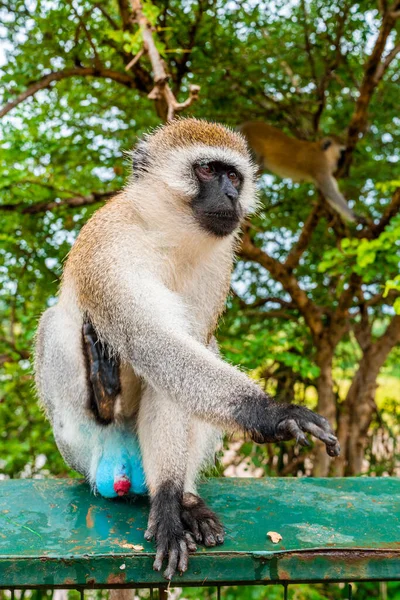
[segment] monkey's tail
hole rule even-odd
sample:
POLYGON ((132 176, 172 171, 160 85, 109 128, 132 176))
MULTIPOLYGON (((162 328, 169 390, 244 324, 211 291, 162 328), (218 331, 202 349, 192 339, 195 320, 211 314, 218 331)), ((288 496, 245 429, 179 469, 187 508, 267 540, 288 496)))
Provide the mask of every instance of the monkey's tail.
POLYGON ((336 180, 332 175, 331 177, 318 182, 318 186, 321 191, 332 208, 340 214, 345 221, 356 222, 357 218, 348 205, 347 202, 339 190, 336 180))

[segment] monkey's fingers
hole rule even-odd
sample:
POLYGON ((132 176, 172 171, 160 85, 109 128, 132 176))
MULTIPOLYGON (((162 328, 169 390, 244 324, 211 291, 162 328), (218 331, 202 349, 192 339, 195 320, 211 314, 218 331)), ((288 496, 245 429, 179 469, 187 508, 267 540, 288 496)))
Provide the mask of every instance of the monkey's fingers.
POLYGON ((186 542, 188 549, 189 553, 195 553, 197 550, 197 546, 195 542, 194 538, 191 532, 187 531, 185 533, 186 542))
POLYGON ((278 435, 282 433, 287 439, 289 433, 290 437, 295 438, 296 442, 303 446, 308 446, 310 445, 304 433, 294 419, 288 419, 279 424, 277 429, 278 435))
POLYGON ((334 457, 340 455, 340 446, 337 437, 333 433, 327 420, 321 418, 321 426, 311 422, 307 422, 303 424, 303 428, 308 432, 318 439, 320 439, 326 446, 326 450, 328 455, 334 457))
POLYGON ((277 427, 276 431, 279 438, 285 440, 292 438, 296 439, 296 442, 306 447, 309 443, 304 432, 309 433, 321 441, 325 444, 328 455, 333 457, 340 455, 340 446, 338 440, 332 431, 328 421, 324 418, 302 407, 294 407, 290 418, 283 419, 277 427))

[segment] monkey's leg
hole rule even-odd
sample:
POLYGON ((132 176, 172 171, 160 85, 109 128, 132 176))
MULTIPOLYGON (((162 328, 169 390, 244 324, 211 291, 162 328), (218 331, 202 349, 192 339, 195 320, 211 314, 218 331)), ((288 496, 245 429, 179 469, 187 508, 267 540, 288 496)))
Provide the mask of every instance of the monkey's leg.
POLYGON ((35 362, 36 380, 41 401, 52 425, 57 445, 67 464, 85 476, 95 490, 105 497, 113 497, 127 493, 145 493, 144 478, 137 438, 130 423, 104 426, 97 421, 91 409, 91 392, 82 347, 82 324, 80 318, 76 318, 68 311, 58 305, 45 312, 40 322, 37 337, 35 362))
POLYGON ((211 465, 215 458, 216 449, 221 440, 221 431, 200 419, 192 418, 190 426, 189 439, 189 452, 182 505, 182 518, 185 525, 192 534, 196 542, 209 546, 213 546, 223 543, 224 539, 223 527, 217 516, 204 502, 197 493, 196 484, 199 474, 207 465, 211 465))
POLYGON ((148 528, 145 534, 146 539, 154 538, 156 545, 156 556, 153 567, 157 571, 161 570, 164 558, 169 562, 163 576, 170 580, 176 571, 187 571, 189 551, 195 548, 191 539, 186 536, 181 516, 182 508, 182 500, 188 457, 189 414, 169 399, 167 395, 146 385, 141 400, 138 419, 138 430, 147 484, 151 498, 151 505, 148 528))
POLYGON ((115 406, 117 398, 121 391, 119 361, 117 356, 111 356, 107 347, 99 341, 97 334, 95 330, 90 322, 85 322, 82 329, 83 339, 83 351, 86 361, 87 369, 91 386, 91 401, 92 407, 99 421, 104 424, 109 424, 114 420, 115 414, 115 406))

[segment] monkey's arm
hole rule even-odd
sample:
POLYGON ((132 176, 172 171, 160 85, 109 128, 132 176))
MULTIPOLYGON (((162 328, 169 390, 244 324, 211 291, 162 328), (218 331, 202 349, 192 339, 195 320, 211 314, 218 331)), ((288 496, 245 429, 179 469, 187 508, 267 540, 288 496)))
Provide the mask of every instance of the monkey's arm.
POLYGON ((326 443, 328 455, 334 456, 339 453, 339 447, 326 419, 303 407, 275 403, 253 382, 238 370, 224 362, 190 335, 190 327, 181 298, 147 273, 130 275, 129 281, 116 283, 115 288, 122 291, 118 294, 107 293, 111 285, 101 291, 108 296, 104 298, 102 315, 94 310, 89 316, 98 331, 123 360, 130 361, 136 372, 156 388, 164 391, 184 408, 202 419, 228 430, 240 429, 250 434, 253 439, 259 443, 279 441, 294 438, 301 444, 308 444, 304 431, 308 432, 326 443))
POLYGON ((332 208, 336 211, 346 220, 352 222, 356 222, 357 218, 348 206, 346 201, 339 189, 336 179, 332 176, 326 176, 316 181, 318 187, 332 208))

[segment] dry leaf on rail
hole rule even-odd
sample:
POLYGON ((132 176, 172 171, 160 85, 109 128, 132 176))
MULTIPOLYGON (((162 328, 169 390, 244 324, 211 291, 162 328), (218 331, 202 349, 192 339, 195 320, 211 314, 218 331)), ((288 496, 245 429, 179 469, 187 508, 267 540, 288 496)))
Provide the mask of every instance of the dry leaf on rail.
POLYGON ((267 535, 274 544, 275 544, 282 540, 282 536, 278 533, 273 531, 269 531, 268 533, 267 531, 267 535))
POLYGON ((144 550, 144 547, 140 545, 138 545, 127 543, 125 543, 121 545, 122 548, 131 549, 136 551, 140 551, 144 550))

